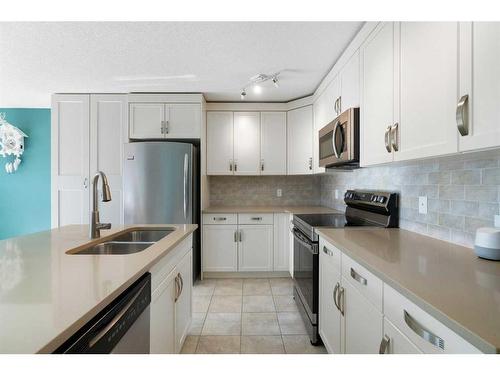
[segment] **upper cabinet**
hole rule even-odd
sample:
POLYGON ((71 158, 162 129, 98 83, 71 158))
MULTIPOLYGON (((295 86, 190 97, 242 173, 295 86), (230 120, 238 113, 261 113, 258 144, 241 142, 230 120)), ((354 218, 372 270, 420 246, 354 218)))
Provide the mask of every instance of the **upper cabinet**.
POLYGON ((287 112, 287 147, 288 175, 305 174, 313 174, 313 116, 312 105, 307 106, 292 110, 287 112))
POLYGON ((460 151, 498 147, 500 143, 500 93, 500 24, 496 22, 476 22, 472 23, 460 23, 460 95, 462 106, 457 108, 457 119, 464 122, 464 129, 458 134, 460 151))
POLYGON ((360 107, 360 62, 359 51, 358 49, 342 69, 340 75, 340 81, 341 95, 338 104, 339 112, 341 113, 350 108, 360 107))
POLYGON ((233 170, 235 175, 256 175, 260 174, 260 167, 261 163, 260 156, 260 112, 234 112, 234 166, 233 170))
POLYGON ((388 140, 389 128, 396 123, 396 103, 395 96, 396 81, 394 37, 394 23, 382 23, 374 30, 365 43, 361 51, 362 68, 361 81, 361 103, 360 142, 361 146, 360 155, 360 164, 364 166, 390 162, 393 158, 388 140))
POLYGON ((450 22, 410 22, 396 23, 388 22, 379 24, 368 38, 361 50, 362 69, 361 86, 362 93, 361 106, 361 165, 364 166, 400 160, 416 159, 453 153, 457 151, 457 140, 455 120, 455 112, 458 88, 458 24, 450 22))
POLYGON ((286 141, 287 134, 286 123, 286 112, 261 112, 261 128, 260 137, 261 154, 260 167, 262 175, 286 175, 287 171, 286 158, 287 158, 286 141))
POLYGON ((129 129, 129 135, 131 139, 197 139, 201 137, 202 108, 199 97, 189 95, 169 97, 158 97, 146 95, 132 95, 129 99, 129 116, 130 120, 129 129), (168 100, 181 100, 181 102, 163 102, 163 100, 168 100))
POLYGON ((207 175, 286 175, 286 112, 222 112, 210 111, 207 114, 207 175))

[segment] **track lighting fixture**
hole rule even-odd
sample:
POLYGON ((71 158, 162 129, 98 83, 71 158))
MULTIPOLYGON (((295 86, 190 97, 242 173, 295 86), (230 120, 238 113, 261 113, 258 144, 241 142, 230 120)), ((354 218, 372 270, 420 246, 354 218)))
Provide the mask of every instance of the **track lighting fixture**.
POLYGON ((246 96, 246 92, 244 89, 241 93, 241 100, 244 100, 246 96))
POLYGON ((276 72, 276 73, 269 75, 261 73, 250 78, 248 83, 243 89, 240 96, 243 101, 246 96, 246 88, 253 86, 253 90, 254 94, 259 95, 262 91, 262 86, 261 84, 267 81, 272 81, 275 88, 279 88, 278 76, 281 72, 276 72))
POLYGON ((275 87, 278 88, 279 86, 278 80, 277 76, 274 76, 272 79, 272 81, 275 87))

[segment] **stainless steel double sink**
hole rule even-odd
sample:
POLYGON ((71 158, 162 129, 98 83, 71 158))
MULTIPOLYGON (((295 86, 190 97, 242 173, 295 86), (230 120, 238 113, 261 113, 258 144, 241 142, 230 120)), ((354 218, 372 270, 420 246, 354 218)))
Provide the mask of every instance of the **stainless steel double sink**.
POLYGON ((107 241, 96 244, 92 244, 86 247, 81 247, 68 251, 67 254, 76 255, 123 255, 137 253, 143 251, 158 241, 172 233, 176 229, 172 228, 147 228, 135 229, 133 228, 124 232, 120 232, 113 236, 107 241))

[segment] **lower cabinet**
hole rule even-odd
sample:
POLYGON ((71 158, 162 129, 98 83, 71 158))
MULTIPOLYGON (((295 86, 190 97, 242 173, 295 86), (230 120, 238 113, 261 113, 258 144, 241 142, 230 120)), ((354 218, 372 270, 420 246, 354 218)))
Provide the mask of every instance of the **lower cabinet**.
POLYGON ((371 354, 378 353, 383 330, 383 314, 370 302, 344 277, 342 277, 342 286, 343 290, 342 294, 341 307, 343 312, 342 321, 343 319, 342 327, 344 331, 344 345, 345 353, 352 354, 371 354))
POLYGON ((274 213, 274 229, 273 240, 274 244, 273 249, 273 271, 290 271, 290 260, 293 249, 293 240, 291 243, 289 234, 291 233, 290 228, 291 214, 285 213, 274 213))
POLYGON ((154 354, 172 354, 179 353, 186 337, 191 322, 192 310, 192 252, 190 239, 188 244, 182 243, 169 254, 172 254, 171 260, 156 265, 151 269, 153 290, 150 308, 150 352, 154 354), (186 245, 190 246, 186 253, 186 245))
POLYGON ((229 225, 218 224, 214 225, 203 225, 203 252, 202 257, 203 267, 203 271, 208 272, 233 272, 237 271, 238 265, 238 253, 237 230, 237 225, 229 225))
POLYGON ((238 271, 273 271, 273 225, 240 225, 238 232, 238 271))
POLYGON ((418 354, 422 353, 409 339, 386 318, 384 318, 384 333, 379 349, 379 354, 418 354))

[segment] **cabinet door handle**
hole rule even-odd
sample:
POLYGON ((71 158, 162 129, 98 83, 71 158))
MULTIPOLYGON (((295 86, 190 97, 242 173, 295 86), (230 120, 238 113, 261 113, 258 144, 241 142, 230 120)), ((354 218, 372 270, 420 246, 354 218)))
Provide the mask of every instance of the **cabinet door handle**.
POLYGON ((355 280, 361 284, 363 285, 367 285, 367 279, 358 274, 352 267, 350 270, 350 276, 355 280))
POLYGON ((379 349, 379 354, 386 354, 390 343, 390 338, 386 335, 385 334, 381 341, 379 349))
POLYGON ((169 120, 165 121, 165 133, 168 134, 169 132, 169 121, 167 121, 169 120))
POLYGON ((342 114, 341 113, 341 108, 342 110, 341 103, 341 96, 339 96, 337 100, 338 100, 338 115, 342 114))
POLYGON ((264 161, 265 160, 261 159, 261 171, 264 171, 264 161))
POLYGON ((256 221, 261 221, 264 219, 261 217, 252 217, 251 220, 256 221))
POLYGON ((184 285, 182 276, 179 272, 178 276, 180 281, 180 285, 179 298, 182 294, 183 290, 183 285, 184 285))
POLYGON ((389 134, 391 127, 392 126, 388 126, 386 129, 384 138, 385 142, 385 147, 388 153, 392 152, 391 151, 390 139, 390 134, 389 134))
POLYGON ((309 170, 312 170, 313 165, 312 161, 312 157, 310 157, 309 160, 309 170))
POLYGON ((178 274, 175 278, 175 295, 174 302, 177 302, 179 295, 179 281, 178 276, 179 276, 178 274))
POLYGON ((333 256, 333 252, 330 250, 325 246, 323 248, 323 252, 328 255, 331 256, 333 256))
POLYGON ((340 286, 339 288, 338 301, 339 309, 341 313, 342 316, 344 316, 345 297, 345 292, 344 288, 340 286))
POLYGON ((234 170, 236 173, 237 169, 237 160, 234 160, 233 164, 234 166, 234 170))
POLYGON ((214 217, 213 219, 216 221, 225 221, 228 219, 225 217, 214 217))
POLYGON ((239 230, 238 233, 238 238, 239 242, 242 242, 242 230, 239 230))
POLYGON ((390 132, 391 136, 391 144, 392 148, 394 151, 398 151, 399 150, 398 143, 398 123, 395 123, 391 128, 390 132))
POLYGON ((338 98, 337 98, 334 103, 334 110, 336 115, 338 115, 338 98))
POLYGON ((87 189, 88 187, 88 179, 89 178, 85 177, 83 183, 84 188, 87 189))
POLYGON ((428 330, 424 327, 417 321, 404 309, 404 319, 409 328, 419 336, 434 346, 444 350, 445 343, 443 339, 428 330))
POLYGON ((161 123, 161 134, 165 134, 165 121, 162 120, 161 123))
POLYGON ((333 297, 334 303, 337 309, 340 311, 340 306, 338 304, 337 297, 338 299, 337 293, 340 286, 339 282, 337 282, 334 288, 333 293, 333 297))
POLYGON ((468 94, 463 95, 457 105, 456 112, 456 117, 457 127, 459 132, 461 136, 465 136, 469 134, 469 124, 468 101, 468 94))
POLYGON ((229 171, 231 171, 232 173, 233 169, 233 161, 231 160, 229 160, 229 171))
POLYGON ((238 242, 238 235, 237 231, 234 231, 234 242, 238 242))

